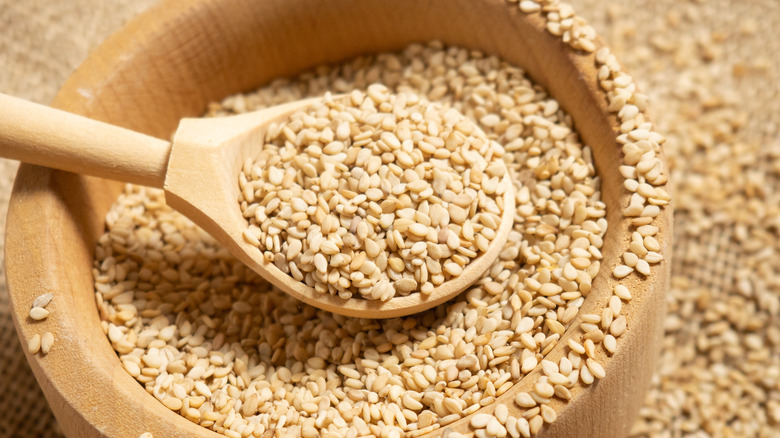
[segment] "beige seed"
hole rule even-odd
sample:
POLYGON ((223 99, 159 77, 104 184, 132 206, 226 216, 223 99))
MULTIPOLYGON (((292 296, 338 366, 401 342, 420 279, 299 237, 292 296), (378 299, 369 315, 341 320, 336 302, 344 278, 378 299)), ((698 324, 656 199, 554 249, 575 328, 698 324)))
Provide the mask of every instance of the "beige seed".
POLYGON ((534 387, 534 391, 540 396, 545 398, 549 398, 554 395, 554 391, 553 386, 545 382, 538 382, 534 387))
POLYGON ((638 256, 635 254, 631 252, 625 252, 623 255, 624 262, 628 267, 635 268, 639 260, 638 256))
POLYGON ((41 307, 33 307, 29 312, 29 314, 30 318, 36 321, 40 321, 45 319, 49 316, 50 312, 47 310, 41 307))
POLYGON ((648 263, 653 264, 660 263, 664 259, 662 255, 660 253, 654 252, 650 251, 652 252, 648 252, 645 256, 645 259, 648 263))
POLYGON ((456 363, 457 368, 463 370, 472 368, 477 365, 478 359, 473 355, 469 355, 463 357, 459 359, 456 363))
POLYGON ((606 374, 605 373, 603 368, 601 364, 589 357, 586 361, 587 368, 594 377, 600 379, 604 378, 606 374))
POLYGON ((493 414, 498 421, 503 425, 506 425, 509 414, 508 407, 504 404, 501 403, 497 404, 493 414))
POLYGON ((483 413, 474 415, 471 419, 470 424, 472 428, 478 429, 482 429, 486 427, 488 423, 494 417, 489 414, 483 413))
POLYGON ((652 236, 645 236, 643 242, 644 242, 644 246, 650 251, 656 252, 660 251, 661 248, 659 242, 652 236))
POLYGON ((617 278, 623 278, 630 274, 632 271, 633 273, 633 268, 630 267, 625 265, 619 265, 615 267, 613 271, 613 275, 617 278))
POLYGON ((559 294, 563 290, 559 285, 552 283, 546 283, 541 285, 538 292, 545 296, 551 296, 559 294))
POLYGON ((609 328, 610 334, 616 337, 620 336, 625 332, 627 323, 625 316, 621 315, 615 319, 612 323, 609 328))
POLYGON ((595 379, 589 368, 585 366, 579 369, 580 373, 579 376, 581 381, 586 385, 591 385, 595 380, 595 379))
POLYGON ((523 360, 521 366, 521 370, 525 373, 527 373, 537 367, 538 361, 535 356, 530 356, 523 360))
POLYGON ((38 334, 34 334, 28 341, 28 352, 31 354, 37 354, 41 347, 41 336, 38 334))
POLYGON ((568 345, 570 349, 580 354, 584 354, 585 352, 585 348, 580 343, 575 340, 571 338, 568 341, 568 345))
POLYGON ((556 334, 561 335, 565 332, 565 328, 559 321, 550 319, 546 319, 548 320, 545 320, 546 325, 552 333, 556 334))
POLYGON ((314 257, 313 262, 314 260, 314 265, 319 272, 323 272, 323 273, 327 271, 327 263, 328 263, 323 254, 319 253, 317 253, 314 257))
POLYGON ((459 276, 462 272, 462 270, 461 266, 453 262, 446 262, 443 267, 444 271, 451 275, 451 276, 455 277, 459 276))
POLYGON ((528 392, 519 392, 515 397, 514 402, 519 406, 525 408, 533 408, 537 404, 535 400, 531 396, 528 392))
POLYGON ((531 13, 539 11, 541 9, 541 5, 535 1, 531 0, 521 0, 519 3, 520 10, 525 13, 531 13))
POLYGON ((54 296, 52 293, 45 293, 35 298, 32 306, 33 308, 38 307, 44 308, 45 307, 51 302, 54 296))
POLYGON ((557 418, 557 413, 553 408, 546 404, 541 405, 541 415, 544 421, 549 424, 554 422, 557 418))
POLYGON ((486 426, 485 429, 488 436, 499 437, 506 437, 507 432, 504 426, 495 417, 491 417, 486 426))
POLYGON ((141 373, 141 369, 139 364, 138 363, 127 360, 122 362, 123 365, 128 374, 132 376, 137 378, 141 373))
POLYGON ((650 275, 650 268, 647 260, 638 260, 636 267, 637 272, 638 272, 643 275, 648 276, 650 275))
POLYGON ((375 258, 379 255, 381 251, 381 246, 375 241, 368 238, 365 242, 365 246, 366 254, 370 257, 375 258))
POLYGON ((449 211, 450 217, 453 222, 458 224, 462 224, 466 220, 467 216, 467 212, 465 209, 454 204, 450 204, 448 209, 449 211))
POLYGON ((405 268, 403 260, 402 259, 393 257, 395 258, 389 258, 388 263, 393 270, 397 272, 403 272, 404 268, 405 268))
POLYGON ((447 235, 446 242, 447 246, 451 249, 456 249, 460 247, 461 243, 461 241, 456 234, 450 231, 447 235))
POLYGON ((519 434, 524 438, 531 438, 531 429, 529 421, 525 417, 521 417, 517 419, 516 428, 519 434))
POLYGON ((40 346, 40 350, 43 355, 48 354, 52 347, 55 339, 53 334, 49 332, 45 332, 41 337, 40 346))
POLYGON ((628 288, 623 285, 616 285, 615 289, 614 290, 615 295, 625 301, 630 301, 632 297, 628 289, 628 288))
POLYGON ((555 396, 556 396, 564 400, 571 400, 572 396, 569 390, 566 386, 559 384, 554 387, 555 392, 555 396))
POLYGON ((423 237, 427 235, 429 230, 429 228, 423 225, 418 223, 414 223, 409 226, 408 231, 411 235, 414 235, 419 237, 423 237))
POLYGON ((393 283, 395 288, 398 292, 407 293, 415 290, 417 286, 417 282, 410 278, 404 278, 393 283))
POLYGON ((163 404, 169 409, 174 410, 172 411, 177 411, 181 409, 183 405, 183 403, 181 399, 170 397, 167 398, 163 400, 163 404))
POLYGON ((422 409, 423 408, 423 404, 413 398, 408 393, 403 396, 402 400, 405 407, 412 410, 417 411, 422 409))
POLYGON ((617 343, 616 338, 611 334, 607 334, 609 335, 606 335, 603 341, 605 349, 605 350, 611 354, 615 353, 617 347, 617 343))

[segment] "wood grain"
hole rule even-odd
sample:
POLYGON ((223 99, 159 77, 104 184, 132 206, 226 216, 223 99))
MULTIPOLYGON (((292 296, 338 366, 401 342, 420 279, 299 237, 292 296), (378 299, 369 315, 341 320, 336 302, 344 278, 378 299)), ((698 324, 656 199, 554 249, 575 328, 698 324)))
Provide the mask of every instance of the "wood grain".
MULTIPOLYGON (((628 226, 619 209, 628 201, 616 169, 622 157, 615 139, 616 121, 605 113, 605 98, 597 86, 593 56, 570 51, 561 41, 545 32, 541 16, 520 14, 515 4, 497 0, 400 0, 393 3, 379 0, 336 0, 325 2, 277 0, 255 1, 200 0, 195 2, 167 1, 130 23, 98 49, 64 86, 55 103, 63 108, 159 137, 171 135, 180 118, 202 113, 207 103, 232 93, 251 90, 275 77, 290 75, 317 64, 342 60, 362 53, 399 49, 412 42, 434 39, 495 54, 525 69, 534 80, 547 88, 573 118, 584 141, 593 148, 596 165, 603 180, 603 200, 607 204, 610 227, 605 239, 603 266, 613 266, 629 239, 628 226)), ((103 216, 120 190, 120 185, 31 166, 22 166, 9 210, 7 248, 8 279, 19 335, 25 343, 34 331, 24 318, 33 298, 42 291, 53 291, 64 297, 56 318, 48 318, 45 328, 58 336, 53 350, 46 357, 27 357, 65 432, 72 437, 135 437, 146 431, 162 437, 218 437, 165 408, 126 373, 101 330, 94 300, 90 269, 95 242, 103 227, 103 216)), ((617 353, 612 358, 600 357, 608 376, 585 390, 574 391, 575 400, 565 405, 553 404, 559 411, 558 421, 543 429, 539 437, 619 437, 627 434, 648 385, 661 333, 663 297, 669 266, 669 238, 663 240, 665 260, 648 280, 628 282, 636 298, 626 310, 630 329, 621 337, 617 353)), ((603 268, 582 310, 586 312, 607 301, 615 282, 603 268)), ((508 401, 517 391, 527 390, 541 370, 536 370, 501 398, 508 401)), ((657 220, 663 236, 671 236, 671 209, 657 220)), ((564 341, 549 354, 554 358, 564 354, 564 341)), ((466 418, 450 426, 456 430, 467 431, 466 418)))
POLYGON ((140 133, 0 93, 0 153, 2 157, 38 165, 121 181, 162 188, 166 173, 171 143, 140 133))

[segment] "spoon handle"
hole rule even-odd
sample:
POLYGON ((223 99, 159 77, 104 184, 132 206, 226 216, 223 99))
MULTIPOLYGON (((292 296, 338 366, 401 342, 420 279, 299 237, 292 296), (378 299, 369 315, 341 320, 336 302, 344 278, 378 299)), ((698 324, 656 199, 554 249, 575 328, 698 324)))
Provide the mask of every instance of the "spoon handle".
POLYGON ((77 173, 161 188, 164 183, 171 143, 130 130, 0 93, 0 157, 77 173))

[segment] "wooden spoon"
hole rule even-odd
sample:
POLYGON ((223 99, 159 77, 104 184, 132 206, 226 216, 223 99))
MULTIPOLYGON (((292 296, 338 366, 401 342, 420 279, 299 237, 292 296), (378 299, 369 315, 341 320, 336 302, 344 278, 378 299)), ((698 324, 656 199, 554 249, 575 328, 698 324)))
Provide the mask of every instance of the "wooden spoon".
POLYGON ((368 318, 387 318, 417 313, 453 298, 479 279, 492 264, 505 244, 513 224, 515 194, 507 171, 505 178, 510 188, 504 195, 504 211, 498 230, 487 251, 470 262, 459 276, 440 285, 427 298, 419 293, 395 297, 385 302, 360 298, 345 299, 319 292, 286 274, 265 258, 258 248, 246 242, 241 234, 248 226, 237 201, 239 197, 238 174, 246 158, 255 156, 262 146, 267 126, 321 100, 317 98, 298 101, 246 114, 219 118, 189 118, 181 120, 172 143, 119 127, 6 95, 0 94, 0 156, 42 166, 164 189, 167 203, 190 219, 230 250, 232 254, 271 283, 294 297, 319 308, 344 315, 368 318))

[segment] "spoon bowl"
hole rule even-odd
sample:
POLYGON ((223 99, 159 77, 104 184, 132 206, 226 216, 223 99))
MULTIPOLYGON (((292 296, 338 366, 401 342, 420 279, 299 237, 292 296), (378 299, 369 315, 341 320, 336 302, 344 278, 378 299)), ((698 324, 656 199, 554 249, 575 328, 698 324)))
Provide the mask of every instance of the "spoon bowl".
POLYGON ((460 275, 436 287, 430 294, 414 293, 384 301, 341 297, 317 291, 280 270, 273 262, 266 259, 260 249, 244 240, 243 234, 248 225, 238 204, 239 194, 238 174, 244 161, 257 156, 262 147, 267 129, 273 124, 282 122, 292 114, 322 100, 318 98, 305 99, 245 114, 215 118, 186 118, 181 120, 172 143, 83 117, 0 94, 0 156, 63 170, 131 182, 164 189, 167 204, 190 219, 217 240, 246 265, 283 291, 298 299, 316 307, 343 315, 367 318, 389 318, 418 313, 455 297, 481 277, 497 257, 506 242, 513 225, 515 192, 508 171, 504 173, 505 192, 503 196, 504 209, 499 227, 487 250, 469 263, 460 275))

